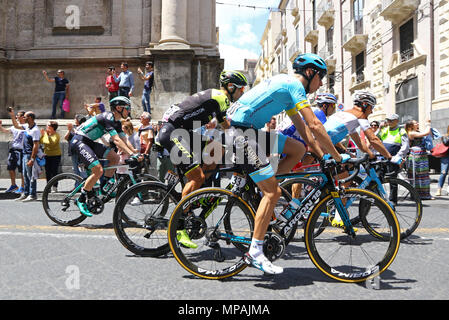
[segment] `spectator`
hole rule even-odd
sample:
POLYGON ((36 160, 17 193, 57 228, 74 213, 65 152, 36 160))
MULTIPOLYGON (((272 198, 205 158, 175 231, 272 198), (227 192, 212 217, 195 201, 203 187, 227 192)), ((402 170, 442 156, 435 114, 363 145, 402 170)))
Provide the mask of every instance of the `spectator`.
POLYGON ((128 66, 127 62, 122 62, 121 67, 122 71, 118 77, 116 71, 113 76, 115 81, 119 83, 119 96, 124 96, 128 98, 132 96, 134 88, 134 80, 132 72, 128 70, 128 66))
POLYGON ((139 66, 138 71, 138 72, 142 80, 145 81, 144 86, 142 97, 142 102, 143 110, 151 114, 150 96, 152 89, 154 81, 153 63, 151 62, 146 62, 145 68, 145 72, 144 74, 139 66))
POLYGON ((427 151, 425 148, 423 141, 425 136, 431 134, 431 130, 430 125, 424 132, 420 132, 418 122, 414 120, 410 120, 406 122, 405 129, 408 135, 410 143, 410 153, 407 162, 408 174, 408 178, 414 180, 414 185, 422 200, 431 200, 436 199, 430 195, 430 186, 429 165, 427 151))
POLYGON ((88 113, 89 116, 94 116, 102 113, 106 111, 105 106, 102 101, 102 97, 98 97, 95 99, 95 103, 91 104, 85 104, 84 107, 88 113))
POLYGON ((371 130, 372 129, 374 132, 376 136, 379 132, 380 130, 380 123, 377 121, 375 120, 370 123, 371 130))
MULTIPOLYGON (((74 119, 75 125, 75 126, 71 123, 67 123, 67 128, 68 130, 64 137, 65 140, 70 143, 70 142, 74 135, 76 128, 80 126, 82 124, 87 120, 85 116, 80 114, 77 114, 74 119)), ((78 158, 77 154, 72 154, 71 149, 72 148, 68 148, 68 156, 71 158, 72 162, 72 169, 74 173, 82 177, 83 178, 87 178, 87 175, 85 171, 80 171, 79 166, 78 158)))
POLYGON ((31 111, 27 111, 24 116, 25 124, 21 125, 14 119, 12 119, 16 129, 25 129, 23 149, 22 165, 24 180, 24 193, 15 201, 21 201, 25 202, 37 200, 37 182, 40 172, 40 168, 36 161, 39 151, 40 133, 39 129, 35 121, 35 114, 31 111))
POLYGON ((53 78, 49 78, 47 72, 43 69, 43 74, 45 78, 48 82, 52 82, 55 83, 55 91, 53 97, 52 112, 51 119, 56 119, 56 109, 59 102, 60 102, 61 113, 61 117, 63 120, 65 113, 62 107, 63 103, 65 99, 69 100, 70 87, 69 82, 65 77, 65 73, 62 69, 57 71, 57 76, 53 78))
POLYGON ((269 122, 266 123, 265 130, 263 130, 269 132, 271 131, 275 131, 276 129, 276 117, 272 117, 269 122))
MULTIPOLYGON (((393 114, 386 117, 388 125, 380 130, 378 133, 378 136, 382 141, 385 147, 388 151, 393 157, 393 159, 405 159, 409 151, 409 138, 406 131, 402 128, 399 127, 399 115, 393 114)), ((398 187, 395 183, 390 185, 391 190, 389 200, 396 204, 397 202, 397 193, 398 187)), ((400 161, 391 160, 392 162, 399 163, 400 161)), ((392 177, 397 177, 397 174, 393 174, 392 177)))
MULTIPOLYGON (((58 127, 58 123, 55 121, 49 121, 45 129, 41 129, 41 134, 40 143, 43 147, 45 156, 45 165, 46 179, 47 183, 55 176, 58 174, 61 161, 61 155, 62 155, 60 143, 60 136, 57 131, 58 127)), ((52 191, 57 193, 57 185, 54 185, 52 191)))
POLYGON ((115 71, 115 67, 111 66, 112 67, 109 67, 107 72, 108 74, 105 85, 108 90, 108 102, 119 95, 119 83, 115 81, 114 76, 115 71))
MULTIPOLYGON (((133 152, 135 153, 139 153, 140 151, 140 144, 137 133, 134 131, 134 127, 131 121, 129 120, 125 120, 122 124, 122 128, 123 132, 127 135, 128 140, 133 147, 134 148, 133 152)), ((118 153, 120 157, 120 164, 124 164, 125 162, 124 161, 129 158, 129 155, 121 150, 120 149, 118 153)), ((125 174, 127 173, 127 169, 123 167, 124 168, 119 168, 117 169, 117 173, 121 174, 125 174)))
MULTIPOLYGON (((444 181, 449 171, 449 152, 445 157, 441 158, 441 173, 439 178, 438 187, 436 194, 436 196, 441 196, 442 194, 442 189, 444 185, 444 181)), ((449 127, 448 125, 446 135, 441 138, 441 143, 442 143, 447 146, 449 145, 449 127)), ((447 193, 449 196, 449 177, 448 180, 448 184, 447 193)))
MULTIPOLYGON (((8 129, 2 127, 2 123, 0 119, 0 132, 7 133, 11 133, 13 136, 10 146, 8 155, 7 168, 10 178, 11 182, 11 186, 6 190, 6 193, 13 193, 19 194, 23 193, 24 187, 24 180, 22 172, 22 158, 23 146, 24 130, 16 129, 13 125, 8 129), (21 187, 16 186, 16 168, 21 175, 21 187)), ((25 124, 24 117, 25 111, 19 111, 16 118, 19 124, 25 124)), ((15 117, 13 109, 11 107, 10 116, 15 117)))
POLYGON ((151 117, 151 116, 149 112, 143 112, 140 118, 140 126, 138 129, 138 135, 140 143, 140 147, 141 153, 149 155, 154 141, 154 130, 151 124, 150 125, 151 117))

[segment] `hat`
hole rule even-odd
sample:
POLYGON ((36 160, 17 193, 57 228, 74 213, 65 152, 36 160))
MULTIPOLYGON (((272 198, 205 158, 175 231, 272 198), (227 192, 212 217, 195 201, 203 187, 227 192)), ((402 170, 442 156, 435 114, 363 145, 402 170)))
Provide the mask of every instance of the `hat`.
POLYGON ((393 114, 391 115, 386 117, 386 120, 394 120, 392 121, 396 120, 399 120, 399 115, 395 114, 393 114))

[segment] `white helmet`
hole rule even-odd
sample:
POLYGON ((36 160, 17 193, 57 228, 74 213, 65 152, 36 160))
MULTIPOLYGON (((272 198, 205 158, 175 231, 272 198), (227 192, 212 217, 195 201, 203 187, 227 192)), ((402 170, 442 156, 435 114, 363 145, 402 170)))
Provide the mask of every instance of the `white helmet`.
POLYGON ((369 104, 368 105, 373 107, 374 108, 377 103, 377 99, 376 98, 371 92, 365 91, 357 91, 354 96, 353 100, 354 104, 364 109, 366 108, 365 104, 369 104))
POLYGON ((337 104, 338 101, 337 100, 336 96, 330 93, 323 93, 317 95, 316 102, 318 105, 327 104, 337 104))

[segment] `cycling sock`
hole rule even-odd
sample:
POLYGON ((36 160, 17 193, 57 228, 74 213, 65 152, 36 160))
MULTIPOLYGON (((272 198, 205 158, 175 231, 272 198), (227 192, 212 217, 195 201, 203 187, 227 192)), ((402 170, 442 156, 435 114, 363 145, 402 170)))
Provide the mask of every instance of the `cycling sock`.
POLYGON ((84 202, 82 203, 86 202, 86 200, 88 193, 83 187, 81 190, 81 194, 78 200, 80 202, 84 202))
POLYGON ((263 248, 264 240, 258 240, 254 238, 253 238, 250 246, 249 253, 251 257, 256 258, 262 254, 263 256, 263 248))

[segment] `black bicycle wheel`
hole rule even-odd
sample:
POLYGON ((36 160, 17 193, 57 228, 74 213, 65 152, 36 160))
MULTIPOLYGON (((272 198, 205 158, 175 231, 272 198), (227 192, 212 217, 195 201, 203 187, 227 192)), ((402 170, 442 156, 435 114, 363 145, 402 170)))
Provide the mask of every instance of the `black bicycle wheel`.
MULTIPOLYGON (((305 198, 311 191, 318 188, 318 184, 314 181, 306 178, 299 177, 286 180, 281 183, 281 187, 285 189, 291 196, 301 200, 305 198)), ((304 241, 304 228, 308 213, 307 212, 303 219, 302 219, 297 223, 296 228, 291 230, 295 230, 287 243, 293 239, 293 236, 300 241, 304 241)), ((326 219, 322 219, 322 223, 315 231, 315 236, 319 236, 323 231, 329 223, 329 218, 324 218, 326 219)), ((327 217, 328 210, 326 210, 323 215, 327 217)))
POLYGON ((113 217, 113 224, 115 233, 122 245, 130 251, 137 255, 155 257, 163 255, 170 251, 167 236, 167 229, 169 217, 179 200, 177 193, 171 192, 166 185, 160 182, 150 181, 144 181, 133 186, 128 189, 120 196, 115 207, 113 217))
MULTIPOLYGON (((382 184, 387 196, 385 200, 391 204, 398 219, 401 231, 401 240, 405 239, 413 233, 418 227, 422 218, 423 208, 421 199, 418 192, 416 190, 412 185, 405 181, 397 178, 389 177, 385 177, 382 184), (396 196, 391 192, 396 189, 396 196)), ((360 208, 360 216, 362 223, 368 231, 372 231, 374 236, 378 236, 382 240, 382 234, 377 233, 375 230, 375 221, 373 221, 374 225, 370 226, 365 218, 369 213, 370 207, 370 203, 366 201, 361 201, 359 208, 360 208)), ((376 183, 372 182, 367 189, 381 196, 376 183)), ((354 182, 361 183, 361 178, 357 177, 354 182)))
POLYGON ((66 226, 73 226, 79 224, 88 217, 82 214, 81 214, 76 204, 76 201, 80 195, 80 190, 75 191, 76 187, 83 181, 82 177, 71 173, 61 173, 51 179, 45 187, 42 196, 42 202, 45 213, 51 220, 59 225, 66 226))
POLYGON ((230 191, 218 188, 204 188, 193 192, 182 199, 176 207, 170 219, 168 230, 170 248, 178 263, 185 269, 196 276, 207 279, 223 279, 235 275, 247 267, 242 257, 248 249, 251 242, 254 225, 254 219, 255 213, 249 205, 230 191), (186 233, 195 246, 186 246, 181 233, 186 233))
POLYGON ((358 205, 362 199, 371 203, 371 208, 368 217, 376 221, 376 231, 382 233, 383 241, 377 238, 363 228, 354 227, 355 235, 353 236, 343 227, 334 227, 330 224, 319 237, 315 237, 314 231, 323 218, 321 211, 331 206, 337 217, 337 206, 334 199, 330 194, 323 198, 312 210, 307 221, 305 231, 305 243, 308 254, 315 266, 325 274, 334 279, 345 282, 361 282, 376 277, 390 266, 397 254, 400 242, 400 231, 397 219, 392 209, 381 197, 370 191, 359 189, 347 189, 339 194, 343 203, 351 200, 352 204, 347 210, 350 219, 359 215, 358 205))

